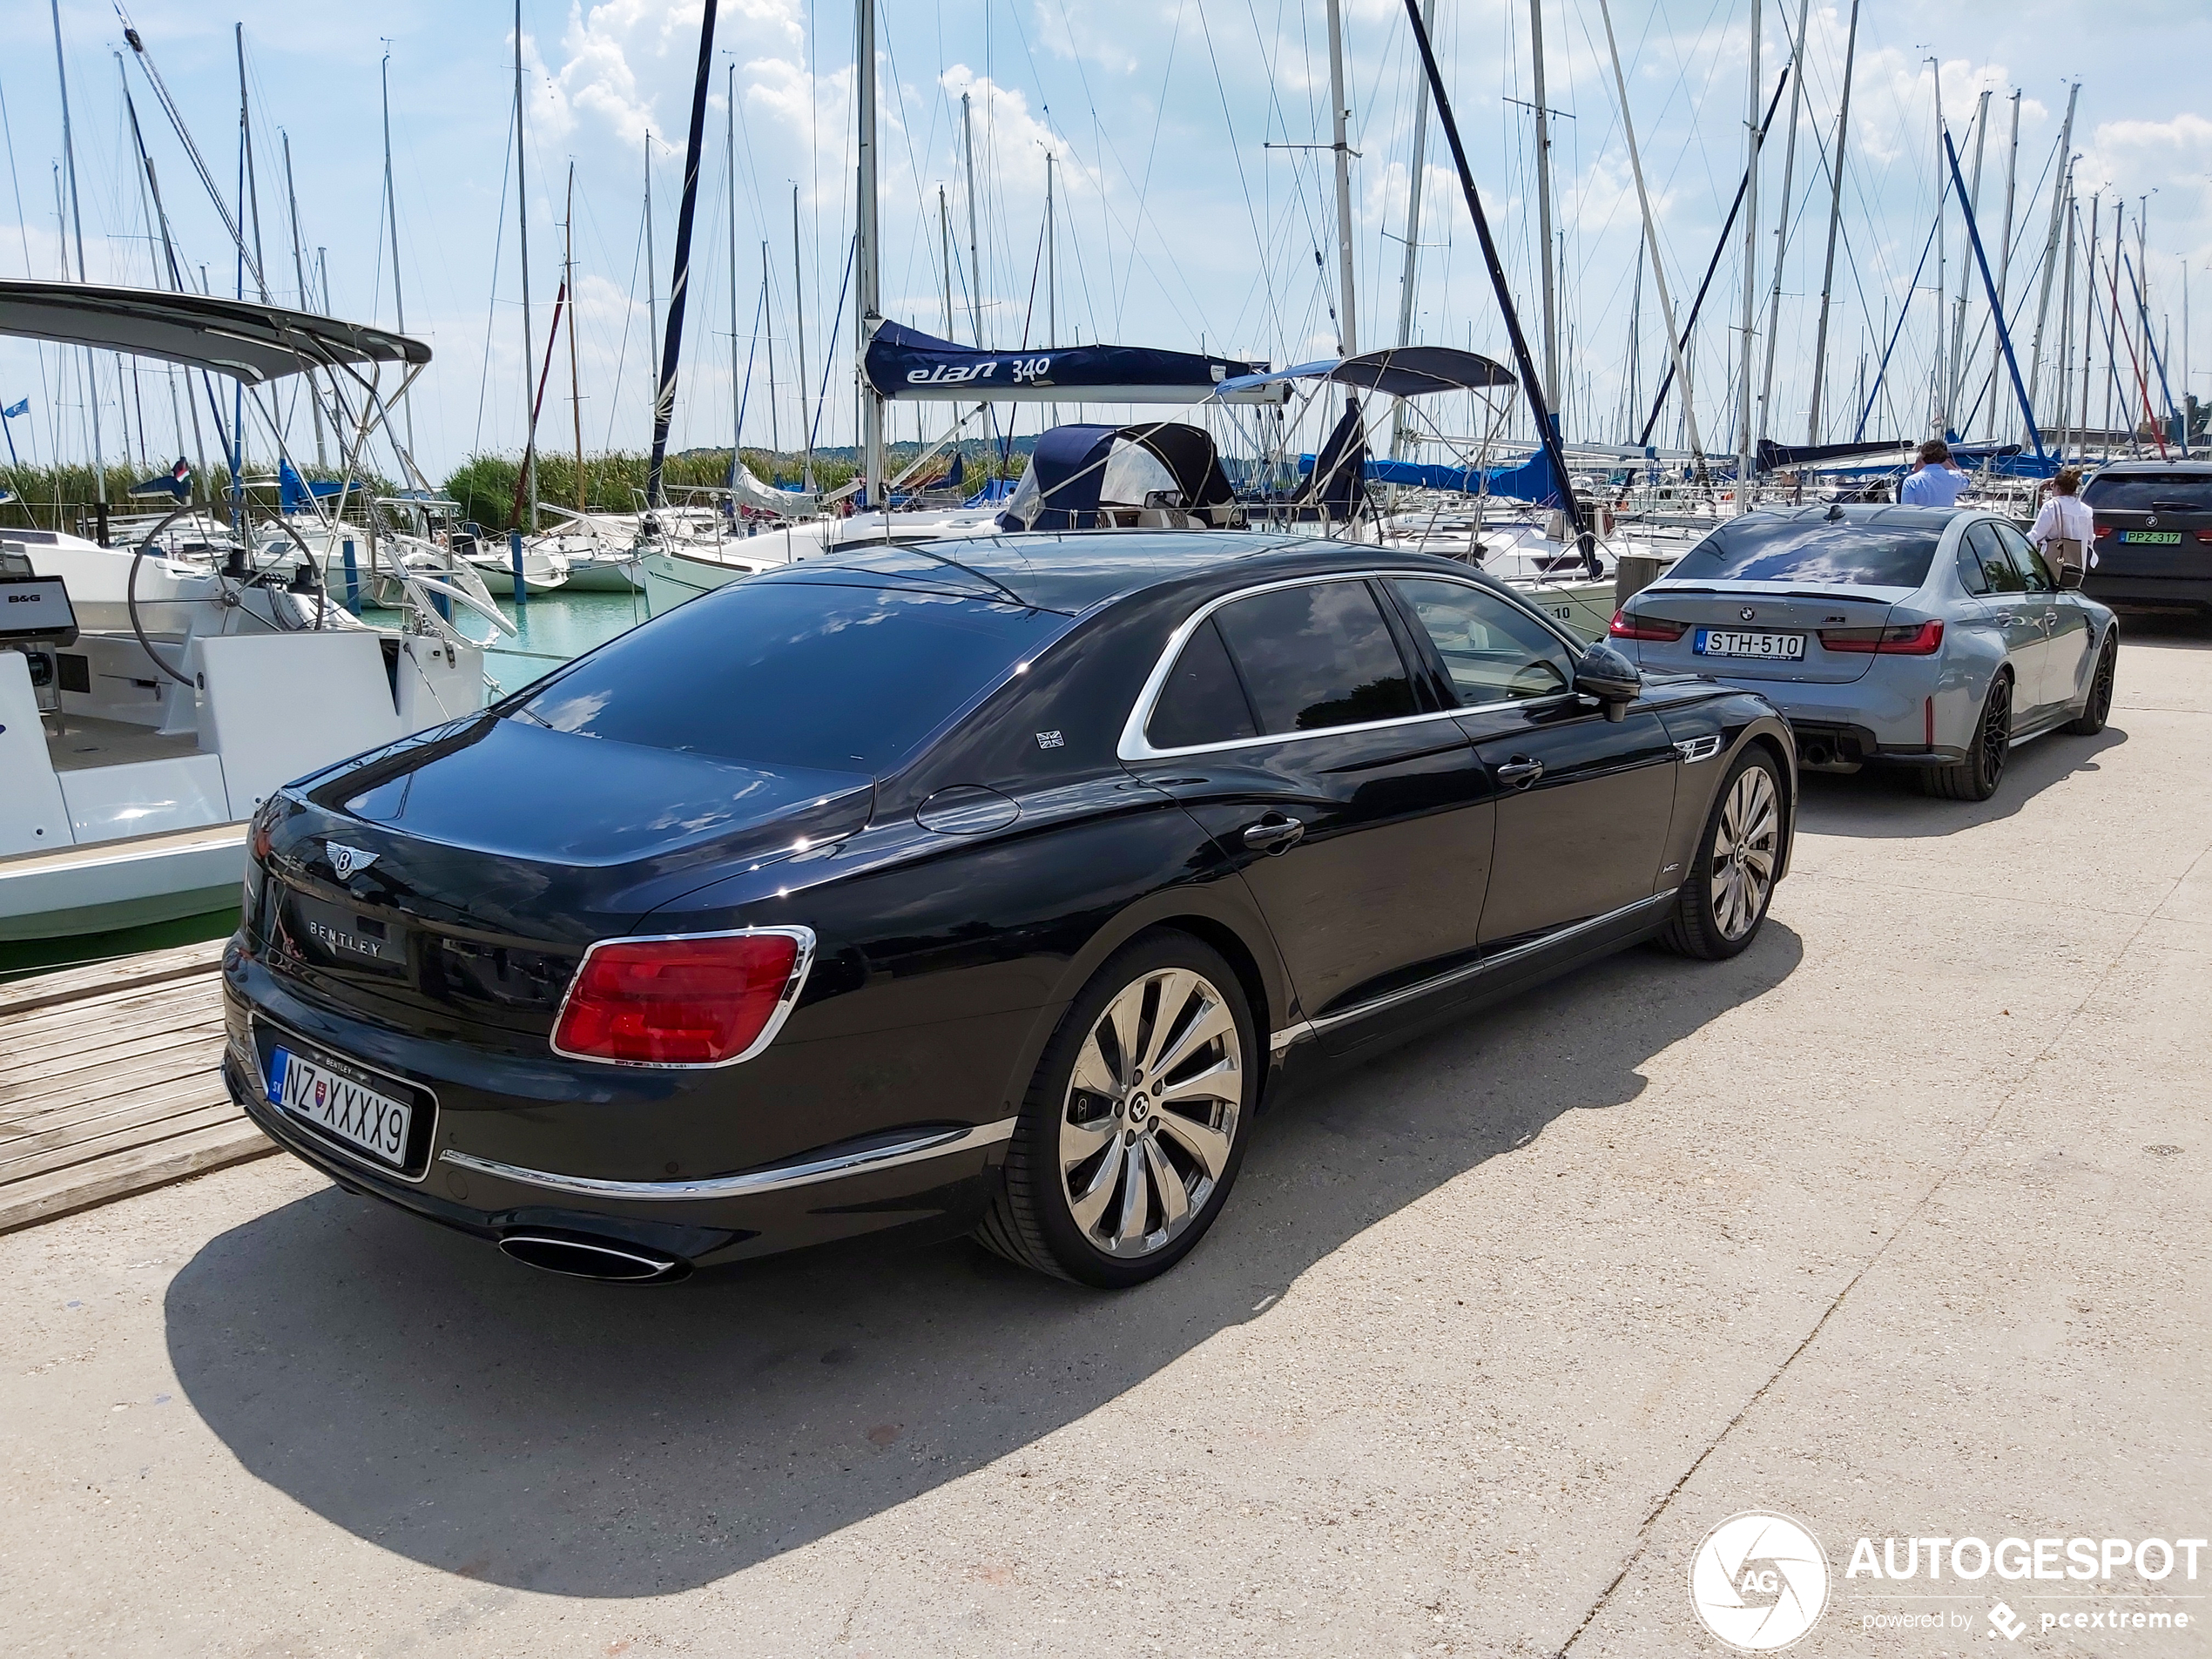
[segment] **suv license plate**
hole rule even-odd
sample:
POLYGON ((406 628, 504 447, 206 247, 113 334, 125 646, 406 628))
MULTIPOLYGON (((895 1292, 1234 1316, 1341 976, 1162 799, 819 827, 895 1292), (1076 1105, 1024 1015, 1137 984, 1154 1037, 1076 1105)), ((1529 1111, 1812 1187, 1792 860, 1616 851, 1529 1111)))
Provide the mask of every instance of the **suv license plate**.
POLYGON ((1761 633, 1701 629, 1695 634, 1694 652, 1706 656, 1790 661, 1802 661, 1805 651, 1805 636, 1800 633, 1790 634, 1761 633))
POLYGON ((2135 544, 2178 545, 2182 539, 2180 531, 2130 530, 2121 532, 2121 538, 2125 543, 2135 544))
POLYGON ((281 1044, 271 1049, 266 1093, 270 1102, 321 1131, 396 1169, 405 1165, 414 1107, 338 1072, 321 1058, 281 1044))

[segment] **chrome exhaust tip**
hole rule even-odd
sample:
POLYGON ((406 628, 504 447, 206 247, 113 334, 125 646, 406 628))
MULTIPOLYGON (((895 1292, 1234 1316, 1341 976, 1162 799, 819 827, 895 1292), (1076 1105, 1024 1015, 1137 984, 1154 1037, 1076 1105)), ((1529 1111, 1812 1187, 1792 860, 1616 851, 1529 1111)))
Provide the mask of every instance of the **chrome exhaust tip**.
POLYGON ((540 1233, 514 1232, 500 1237, 497 1246, 510 1258, 535 1268, 570 1277, 604 1281, 635 1283, 669 1282, 685 1276, 689 1264, 680 1259, 628 1244, 540 1233))

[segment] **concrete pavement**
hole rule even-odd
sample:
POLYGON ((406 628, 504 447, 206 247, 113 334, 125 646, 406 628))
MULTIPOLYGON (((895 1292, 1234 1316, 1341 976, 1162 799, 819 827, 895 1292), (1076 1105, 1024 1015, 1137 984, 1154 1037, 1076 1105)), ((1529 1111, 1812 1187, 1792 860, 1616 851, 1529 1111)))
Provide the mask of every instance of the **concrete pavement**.
POLYGON ((1757 947, 1722 966, 1632 952, 1420 1044, 1264 1121, 1228 1212, 1189 1264, 1144 1290, 1111 1298, 1033 1278, 964 1244, 898 1253, 860 1244, 646 1293, 545 1278, 272 1158, 0 1239, 0 1625, 11 1651, 93 1655, 1718 1654, 1685 1588, 1700 1539, 1736 1511, 1771 1508, 1809 1526, 1829 1557, 1829 1605, 1797 1654, 2212 1653, 2212 1550, 2187 1579, 1882 1583, 1844 1573, 1858 1538, 2212 1535, 2212 1305, 2205 1285, 2212 1096, 2212 634, 2134 622, 2107 733, 2032 745, 1986 806, 1926 800, 1880 777, 1810 779, 1796 869, 1757 947), (2188 1611, 2186 1630, 2042 1629, 2044 1612, 2188 1611), (1966 1618, 1937 1632, 1866 1626, 1898 1611, 1966 1618), (1986 1622, 2000 1596, 2026 1623, 2016 1643, 1986 1622))

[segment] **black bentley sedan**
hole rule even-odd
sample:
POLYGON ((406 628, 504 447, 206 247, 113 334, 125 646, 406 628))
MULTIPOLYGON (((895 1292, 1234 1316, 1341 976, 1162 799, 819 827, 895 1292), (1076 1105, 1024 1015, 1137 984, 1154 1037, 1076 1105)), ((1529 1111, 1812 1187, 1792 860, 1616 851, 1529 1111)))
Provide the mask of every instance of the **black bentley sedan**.
POLYGON ((1752 941, 1789 856, 1797 776, 1788 731, 1760 696, 1689 676, 1647 677, 1604 645, 1586 650, 1502 586, 1447 560, 1257 534, 1123 532, 1020 536, 836 555, 725 587, 607 644, 489 709, 303 779, 274 795, 253 824, 243 925, 226 957, 228 1087, 269 1136, 344 1185, 487 1238, 533 1265, 596 1278, 670 1280, 701 1266, 880 1229, 968 1230, 1015 1261, 1096 1286, 1127 1286, 1166 1270, 1195 1245, 1227 1199, 1261 1108, 1292 1082, 1602 954, 1652 937, 1694 956, 1728 957, 1752 941))

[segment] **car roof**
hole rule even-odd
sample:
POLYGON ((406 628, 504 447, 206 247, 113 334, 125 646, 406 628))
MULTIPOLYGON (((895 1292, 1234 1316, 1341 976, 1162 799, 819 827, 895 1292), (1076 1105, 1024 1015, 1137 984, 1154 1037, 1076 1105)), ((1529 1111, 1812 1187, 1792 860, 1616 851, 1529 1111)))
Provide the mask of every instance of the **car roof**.
POLYGON ((1353 569, 1451 574, 1497 586, 1474 568, 1434 556, 1399 552, 1315 536, 1244 531, 1107 529, 1094 531, 1015 533, 879 547, 847 546, 828 555, 766 571, 752 582, 923 583, 945 590, 1000 598, 1074 616, 1116 597, 1176 585, 1228 590, 1271 579, 1353 569))
POLYGON ((2136 475, 2163 475, 2175 474, 2193 474, 2212 476, 2212 462, 2176 458, 2173 460, 2134 459, 2109 462, 2097 469, 2095 475, 2099 477, 2136 475))
MULTIPOLYGON (((1747 518, 1810 521, 1829 521, 1839 514, 1843 522, 1874 529, 1939 532, 1961 513, 1978 509, 1958 508, 1938 508, 1884 503, 1834 503, 1790 509, 1763 509, 1743 516, 1747 518)), ((1743 519, 1730 519, 1716 525, 1716 532, 1724 531, 1743 519)))

